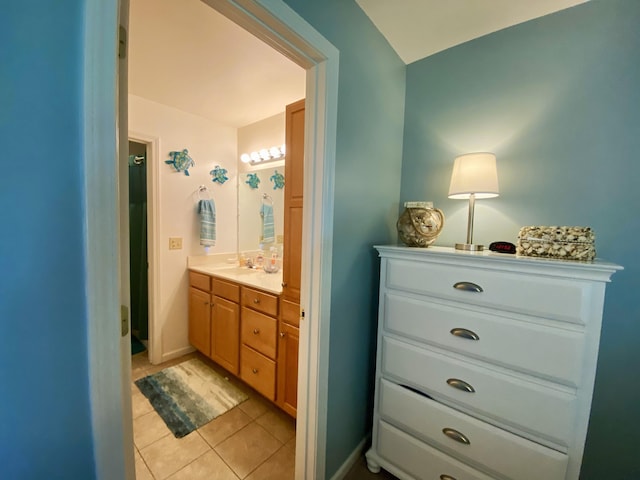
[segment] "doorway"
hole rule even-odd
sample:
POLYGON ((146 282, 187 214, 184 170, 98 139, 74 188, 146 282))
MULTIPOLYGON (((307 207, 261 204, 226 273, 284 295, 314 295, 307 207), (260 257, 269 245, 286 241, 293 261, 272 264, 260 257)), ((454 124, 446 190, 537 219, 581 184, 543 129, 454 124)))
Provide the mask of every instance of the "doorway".
POLYGON ((147 145, 129 140, 129 218, 130 304, 131 340, 132 355, 140 353, 148 348, 149 333, 148 282, 148 259, 147 198, 147 145))
MULTIPOLYGON (((117 158, 117 126, 126 128, 127 110, 126 67, 117 61, 116 40, 117 24, 128 26, 128 1, 122 0, 123 13, 118 17, 118 2, 89 2, 85 15, 84 41, 86 53, 83 67, 85 83, 84 100, 85 127, 84 134, 86 176, 88 180, 86 195, 89 208, 100 207, 104 215, 86 217, 90 251, 87 256, 88 310, 88 341, 92 419, 97 476, 125 478, 125 456, 133 460, 131 434, 129 390, 128 371, 113 367, 120 363, 119 352, 131 347, 120 340, 120 325, 112 321, 118 316, 118 265, 112 260, 118 256, 118 240, 106 218, 113 220, 118 218, 117 174, 108 159, 117 158), (123 423, 108 420, 121 415, 126 419, 123 423), (116 84, 119 71, 125 75, 120 77, 120 89, 116 84)), ((333 226, 333 169, 335 161, 339 53, 331 44, 281 0, 206 0, 208 4, 288 57, 307 70, 307 97, 305 169, 309 174, 305 180, 305 191, 309 193, 309 201, 305 203, 304 220, 308 230, 303 239, 303 274, 302 297, 306 314, 300 330, 300 341, 307 345, 299 364, 304 381, 299 386, 298 431, 296 449, 296 478, 324 478, 331 271, 331 242, 333 226)))

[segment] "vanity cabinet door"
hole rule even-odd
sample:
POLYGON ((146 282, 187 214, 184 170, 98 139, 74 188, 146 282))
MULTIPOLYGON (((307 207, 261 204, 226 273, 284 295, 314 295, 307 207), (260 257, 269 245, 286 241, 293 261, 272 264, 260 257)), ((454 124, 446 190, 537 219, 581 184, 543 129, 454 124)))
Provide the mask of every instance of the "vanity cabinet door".
POLYGON ((281 321, 278 338, 278 365, 277 394, 276 401, 277 405, 290 415, 295 418, 297 413, 297 393, 299 334, 299 329, 281 321))
POLYGON ((210 340, 211 336, 210 321, 211 312, 210 299, 210 294, 193 287, 189 287, 189 342, 197 349, 206 355, 210 357, 210 340))
POLYGON ((239 371, 240 318, 239 305, 217 296, 213 296, 211 323, 211 358, 234 375, 238 375, 239 371))
POLYGON ((284 190, 284 244, 283 267, 283 285, 282 298, 298 303, 300 303, 302 228, 303 213, 304 157, 304 133, 305 99, 286 106, 286 166, 287 178, 284 190))

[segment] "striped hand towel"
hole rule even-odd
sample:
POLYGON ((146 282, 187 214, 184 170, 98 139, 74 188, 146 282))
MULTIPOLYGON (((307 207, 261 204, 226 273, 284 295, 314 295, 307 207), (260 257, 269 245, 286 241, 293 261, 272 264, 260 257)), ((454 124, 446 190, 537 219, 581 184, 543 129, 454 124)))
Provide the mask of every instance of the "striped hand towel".
POLYGON ((204 200, 200 200, 198 204, 198 213, 200 217, 200 245, 207 246, 215 246, 216 238, 216 224, 215 205, 212 199, 208 199, 204 200))
POLYGON ((260 214, 262 217, 262 225, 263 243, 271 243, 275 242, 275 229, 273 213, 273 207, 270 205, 262 204, 260 214))

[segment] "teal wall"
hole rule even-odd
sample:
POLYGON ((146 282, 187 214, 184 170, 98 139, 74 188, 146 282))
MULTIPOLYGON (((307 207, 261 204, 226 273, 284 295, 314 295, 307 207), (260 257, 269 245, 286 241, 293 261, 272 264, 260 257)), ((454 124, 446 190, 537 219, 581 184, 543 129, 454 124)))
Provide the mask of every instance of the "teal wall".
POLYGON ((640 364, 640 306, 637 292, 640 269, 637 241, 640 236, 640 155, 640 3, 636 0, 608 0, 591 2, 471 41, 407 66, 406 105, 401 200, 431 200, 446 212, 447 222, 438 243, 446 246, 463 240, 466 226, 466 202, 446 199, 453 160, 457 154, 475 151, 494 151, 497 156, 501 197, 478 202, 476 211, 477 241, 508 240, 514 242, 520 225, 589 225, 595 230, 598 257, 623 265, 625 270, 614 275, 607 293, 595 392, 581 479, 640 479, 638 448, 640 444, 640 388, 637 369, 640 364))
POLYGON ((354 1, 336 0, 318 2, 287 0, 288 4, 303 17, 340 51, 333 252, 332 278, 328 416, 326 478, 330 478, 365 437, 370 429, 374 363, 373 357, 377 317, 377 290, 379 262, 371 245, 395 240, 395 225, 400 188, 400 174, 406 67, 354 1))
POLYGON ((51 2, 26 0, 21 2, 3 2, 0 18, 0 135, 3 159, 0 180, 1 227, 0 250, 0 479, 90 479, 95 477, 89 396, 83 230, 82 118, 82 33, 84 0, 70 0, 51 2))

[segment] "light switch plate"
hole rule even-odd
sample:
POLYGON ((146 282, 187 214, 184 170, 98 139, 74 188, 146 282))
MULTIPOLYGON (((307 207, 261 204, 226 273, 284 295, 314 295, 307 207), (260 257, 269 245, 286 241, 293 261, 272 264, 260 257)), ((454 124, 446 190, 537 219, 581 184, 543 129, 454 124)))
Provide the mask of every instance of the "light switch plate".
POLYGON ((169 249, 172 250, 178 250, 182 249, 182 238, 180 237, 170 237, 169 240, 169 249))

